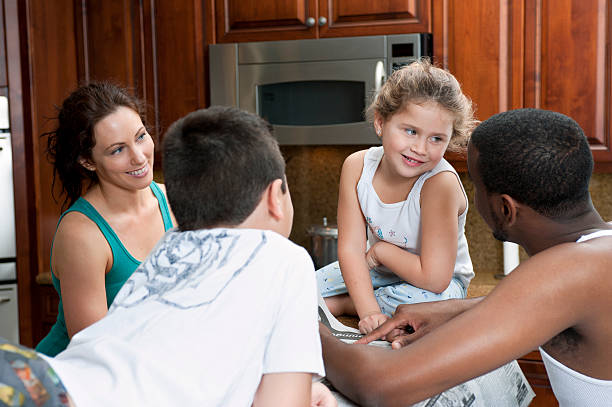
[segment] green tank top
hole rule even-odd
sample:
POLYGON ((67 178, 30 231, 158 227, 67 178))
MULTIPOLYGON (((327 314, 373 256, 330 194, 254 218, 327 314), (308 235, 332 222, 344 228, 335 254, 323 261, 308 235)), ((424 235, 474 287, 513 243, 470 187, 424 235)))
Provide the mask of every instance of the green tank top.
MULTIPOLYGON (((113 266, 105 277, 105 288, 108 308, 123 285, 140 264, 127 250, 111 227, 94 207, 88 201, 81 197, 67 210, 62 214, 58 222, 58 226, 62 219, 67 213, 75 211, 82 213, 93 221, 104 235, 111 249, 113 258, 113 266)), ((61 293, 61 283, 52 272, 52 282, 59 296, 58 316, 55 323, 48 334, 36 347, 37 351, 49 356, 54 356, 66 348, 70 340, 66 329, 61 293)), ((157 184, 152 181, 150 187, 158 201, 165 231, 167 231, 173 227, 169 209, 165 196, 157 184)))

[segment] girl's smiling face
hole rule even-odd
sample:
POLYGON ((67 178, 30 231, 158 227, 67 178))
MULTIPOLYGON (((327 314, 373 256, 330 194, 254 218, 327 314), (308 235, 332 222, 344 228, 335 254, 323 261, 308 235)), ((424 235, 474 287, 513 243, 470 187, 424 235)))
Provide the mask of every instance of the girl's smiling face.
POLYGON ((386 166, 398 176, 408 178, 416 177, 434 168, 441 160, 448 146, 452 136, 454 116, 435 102, 426 102, 421 104, 409 103, 402 109, 385 121, 380 116, 376 115, 374 123, 376 131, 381 137, 384 150, 383 160, 386 166))
POLYGON ((101 183, 108 182, 126 189, 142 189, 150 185, 153 178, 154 143, 143 124, 138 113, 128 107, 119 107, 117 110, 98 122, 94 128, 95 145, 92 149, 91 154, 92 159, 81 163, 87 169, 96 172, 101 183))

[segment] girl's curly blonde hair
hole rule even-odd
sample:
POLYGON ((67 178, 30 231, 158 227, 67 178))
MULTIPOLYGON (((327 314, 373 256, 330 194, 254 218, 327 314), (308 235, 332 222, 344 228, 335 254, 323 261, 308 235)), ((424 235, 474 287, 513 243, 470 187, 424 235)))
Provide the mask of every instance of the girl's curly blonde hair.
POLYGON ((452 151, 463 151, 467 145, 471 133, 477 123, 474 117, 474 112, 471 100, 462 92, 460 84, 450 72, 432 65, 428 59, 420 59, 395 71, 388 79, 375 96, 373 101, 366 111, 366 116, 371 123, 377 113, 385 122, 409 103, 421 104, 428 102, 436 102, 454 116, 452 137, 448 149, 452 151))

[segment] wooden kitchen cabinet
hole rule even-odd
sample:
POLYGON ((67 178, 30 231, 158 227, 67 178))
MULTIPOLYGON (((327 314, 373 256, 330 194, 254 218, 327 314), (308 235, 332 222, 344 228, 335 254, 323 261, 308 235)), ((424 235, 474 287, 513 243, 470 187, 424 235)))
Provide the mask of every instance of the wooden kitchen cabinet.
POLYGON ((5 34, 4 19, 4 2, 0 0, 0 88, 4 88, 8 86, 7 70, 6 59, 5 34))
POLYGON ((596 169, 608 172, 612 171, 612 57, 611 47, 612 27, 612 7, 609 0, 527 0, 525 6, 525 106, 542 108, 561 112, 574 118, 584 130, 589 140, 596 164, 596 169))
MULTIPOLYGON (((524 0, 509 2, 505 0, 433 0, 432 8, 434 55, 436 62, 451 71, 461 83, 465 92, 474 102, 478 119, 483 120, 498 112, 516 108, 531 107, 557 111, 573 117, 583 128, 589 140, 595 161, 595 170, 599 172, 612 172, 612 53, 609 48, 612 35, 612 8, 607 0, 584 1, 580 0, 524 0)), ((460 171, 466 169, 465 157, 450 154, 446 155, 460 171)))
MULTIPOLYGON (((79 83, 95 80, 110 80, 130 89, 146 104, 146 120, 152 135, 160 137, 171 123, 185 114, 207 105, 205 56, 209 33, 204 26, 204 3, 196 0, 179 0, 168 2, 149 0, 119 0, 110 2, 61 0, 45 1, 2 0, 4 4, 8 62, 14 161, 17 255, 17 268, 19 287, 20 336, 24 345, 34 346, 54 320, 53 300, 57 295, 51 286, 40 286, 35 280, 41 274, 49 271, 50 247, 60 213, 61 198, 57 203, 52 195, 53 171, 46 157, 46 139, 40 135, 53 129, 57 112, 56 107, 79 83)), ((161 162, 159 144, 156 149, 155 169, 159 171, 161 162)))
POLYGON ((530 407, 554 407, 559 405, 557 400, 553 393, 552 388, 548 379, 545 367, 542 361, 541 356, 537 349, 518 359, 518 363, 536 395, 536 397, 531 402, 530 407))
POLYGON ((217 43, 278 40, 392 34, 419 32, 431 32, 430 16, 431 0, 390 0, 383 2, 367 0, 215 0, 213 13, 217 43))

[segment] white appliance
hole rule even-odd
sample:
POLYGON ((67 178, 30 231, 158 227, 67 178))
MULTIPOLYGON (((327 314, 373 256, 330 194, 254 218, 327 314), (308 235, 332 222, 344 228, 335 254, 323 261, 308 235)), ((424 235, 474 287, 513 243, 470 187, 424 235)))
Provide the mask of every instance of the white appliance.
POLYGON ((16 255, 13 182, 13 168, 8 106, 8 99, 4 96, 0 96, 0 230, 0 336, 14 343, 19 343, 18 307, 17 296, 16 255))

